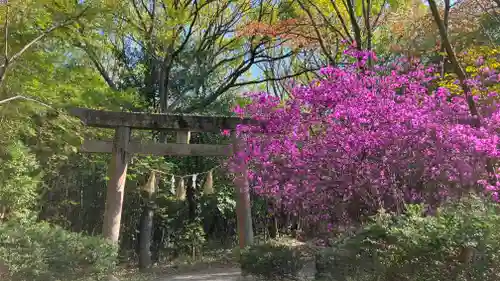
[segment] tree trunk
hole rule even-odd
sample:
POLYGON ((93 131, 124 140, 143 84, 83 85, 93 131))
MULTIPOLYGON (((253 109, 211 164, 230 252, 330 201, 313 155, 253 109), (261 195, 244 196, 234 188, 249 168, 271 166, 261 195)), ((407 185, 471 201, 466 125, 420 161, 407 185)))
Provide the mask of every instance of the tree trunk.
POLYGON ((275 239, 277 238, 278 234, 278 221, 275 215, 274 214, 269 218, 268 225, 268 229, 270 237, 270 238, 275 239))
POLYGON ((196 218, 197 214, 196 209, 196 197, 195 190, 193 187, 194 182, 193 184, 192 178, 186 181, 187 184, 186 189, 186 197, 188 205, 188 217, 190 222, 194 222, 196 218))
POLYGON ((275 208, 273 203, 272 202, 268 202, 268 210, 269 214, 268 219, 268 229, 270 237, 270 238, 274 239, 277 238, 278 234, 278 220, 276 214, 276 208, 275 208))
POLYGON ((360 27, 358 23, 356 18, 355 11, 354 3, 350 1, 352 1, 353 0, 348 0, 346 1, 345 2, 347 7, 346 7, 348 12, 352 27, 354 33, 354 37, 356 45, 357 50, 360 51, 362 50, 362 39, 360 27))
MULTIPOLYGON (((451 7, 451 5, 450 0, 445 0, 445 7, 443 21, 444 27, 446 32, 448 32, 449 15, 451 7)), ((441 77, 443 78, 446 72, 446 62, 447 60, 446 55, 442 54, 445 52, 445 48, 444 44, 441 44, 440 51, 441 55, 441 77)))
POLYGON ((153 262, 159 262, 161 258, 161 249, 163 249, 164 244, 165 230, 163 226, 159 225, 158 226, 158 222, 157 225, 154 231, 153 235, 152 258, 153 262))
POLYGON ((152 264, 151 247, 151 243, 153 224, 154 210, 147 204, 143 207, 143 211, 141 217, 140 225, 139 248, 140 246, 139 253, 139 269, 142 271, 146 271, 150 268, 152 264))
POLYGON ((142 193, 144 204, 140 222, 139 249, 139 267, 141 271, 145 271, 150 268, 152 264, 151 251, 151 242, 153 230, 154 206, 154 199, 156 188, 156 177, 155 172, 151 172, 148 181, 143 188, 142 193))

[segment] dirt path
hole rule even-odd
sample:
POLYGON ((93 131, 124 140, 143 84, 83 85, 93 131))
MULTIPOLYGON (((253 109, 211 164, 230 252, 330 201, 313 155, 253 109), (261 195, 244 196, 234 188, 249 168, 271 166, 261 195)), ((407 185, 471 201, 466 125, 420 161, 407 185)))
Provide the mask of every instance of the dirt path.
MULTIPOLYGON (((184 273, 179 273, 174 275, 164 276, 156 281, 189 281, 187 280, 196 281, 249 281, 254 279, 250 277, 242 277, 241 272, 239 268, 231 267, 223 267, 219 268, 218 267, 198 270, 194 272, 184 273)), ((314 264, 310 263, 304 269, 301 275, 306 280, 312 280, 314 275, 314 264)))
POLYGON ((229 268, 225 269, 217 268, 212 269, 208 269, 204 270, 194 273, 185 273, 173 276, 165 277, 157 280, 160 281, 189 281, 187 280, 194 281, 233 281, 242 280, 240 270, 236 268, 229 268))

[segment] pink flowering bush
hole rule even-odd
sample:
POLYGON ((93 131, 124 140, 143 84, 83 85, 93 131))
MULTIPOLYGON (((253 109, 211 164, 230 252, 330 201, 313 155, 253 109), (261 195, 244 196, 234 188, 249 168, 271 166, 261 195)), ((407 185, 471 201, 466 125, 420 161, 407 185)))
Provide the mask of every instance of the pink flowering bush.
MULTIPOLYGON (((264 93, 249 94, 252 102, 242 108, 236 108, 236 113, 249 116, 262 122, 261 126, 250 125, 240 126, 238 132, 247 148, 237 155, 234 163, 246 162, 250 167, 250 176, 251 187, 255 193, 272 198, 280 203, 290 212, 301 212, 316 220, 358 218, 364 214, 372 214, 380 208, 400 210, 405 202, 424 202, 435 205, 450 197, 459 196, 465 192, 482 189, 481 184, 486 184, 488 189, 496 194, 496 184, 490 181, 485 168, 486 158, 497 159, 500 154, 498 131, 500 119, 500 111, 492 93, 481 100, 476 100, 481 113, 481 127, 476 127, 464 96, 452 96, 447 88, 436 88, 434 70, 414 62, 401 62, 390 67, 363 68, 367 55, 351 54, 357 60, 350 66, 324 68, 319 73, 324 77, 307 85, 298 85, 294 87, 289 98, 284 101, 264 93)), ((473 87, 482 87, 477 81, 469 81, 473 87)))

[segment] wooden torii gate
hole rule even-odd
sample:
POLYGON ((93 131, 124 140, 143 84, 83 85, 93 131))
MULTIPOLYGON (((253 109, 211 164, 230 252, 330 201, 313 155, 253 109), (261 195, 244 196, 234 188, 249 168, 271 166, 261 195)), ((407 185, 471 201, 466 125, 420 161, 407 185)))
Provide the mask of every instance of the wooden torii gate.
MULTIPOLYGON (((253 123, 253 120, 234 117, 139 113, 102 111, 82 108, 74 108, 70 110, 70 114, 78 118, 87 126, 116 129, 114 140, 84 140, 81 148, 81 152, 100 153, 112 153, 112 158, 109 167, 109 180, 107 188, 103 227, 103 236, 118 244, 128 162, 132 153, 162 156, 229 156, 238 151, 240 147, 235 131, 237 125, 253 123), (177 143, 157 143, 153 142, 143 143, 131 141, 131 129, 176 131, 177 143), (221 132, 221 130, 231 130, 232 145, 194 144, 189 144, 190 132, 221 132)), ((235 176, 237 224, 240 248, 253 244, 253 234, 247 168, 243 163, 237 163, 238 169, 235 176)))

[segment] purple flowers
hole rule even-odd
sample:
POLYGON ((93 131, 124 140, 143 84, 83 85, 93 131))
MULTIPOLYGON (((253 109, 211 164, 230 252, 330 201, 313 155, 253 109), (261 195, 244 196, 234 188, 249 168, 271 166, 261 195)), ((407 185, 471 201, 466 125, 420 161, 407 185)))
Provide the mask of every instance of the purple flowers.
MULTIPOLYGON (((257 193, 280 201, 292 211, 306 211, 317 218, 325 216, 341 219, 350 204, 356 204, 357 213, 376 210, 380 208, 394 209, 405 202, 418 201, 435 202, 478 186, 478 181, 497 194, 484 180, 488 178, 485 168, 485 158, 490 157, 496 159, 500 156, 498 132, 500 121, 500 112, 496 103, 481 107, 483 128, 473 128, 466 100, 460 96, 450 97, 450 91, 443 87, 430 92, 428 86, 434 79, 433 72, 413 62, 394 66, 401 69, 410 69, 405 72, 381 67, 376 71, 360 70, 358 60, 352 66, 339 68, 329 67, 320 71, 326 78, 311 83, 308 87, 300 86, 295 87, 290 99, 283 101, 263 93, 251 95, 252 103, 236 111, 240 114, 247 114, 266 121, 266 132, 259 127, 242 126, 239 133, 249 147, 241 157, 247 160, 252 170, 257 193)), ((364 61, 370 54, 354 55, 364 61)), ((477 80, 470 84, 479 87, 477 80)))

